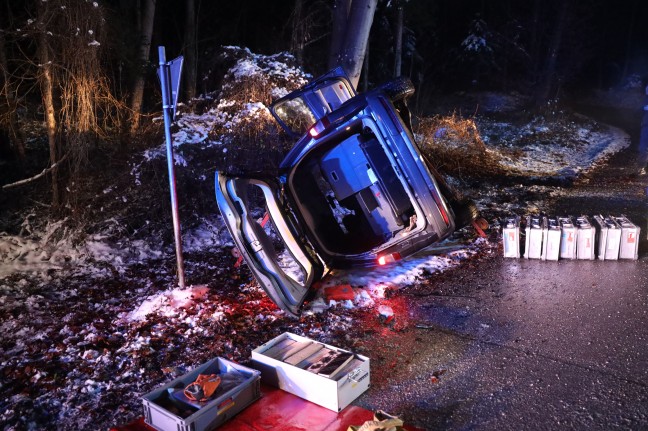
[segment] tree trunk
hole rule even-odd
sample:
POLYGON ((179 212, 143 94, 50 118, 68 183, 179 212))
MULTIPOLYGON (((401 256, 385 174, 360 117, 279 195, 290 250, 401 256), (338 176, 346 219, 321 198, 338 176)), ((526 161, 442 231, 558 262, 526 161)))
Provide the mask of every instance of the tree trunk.
POLYGON ((11 80, 6 52, 6 45, 4 33, 0 28, 0 68, 2 71, 3 87, 2 92, 5 97, 7 110, 7 126, 11 141, 11 147, 21 164, 24 163, 26 158, 24 141, 24 135, 21 129, 18 125, 16 112, 17 106, 17 102, 14 96, 15 89, 13 87, 11 80))
POLYGON ((639 1, 635 0, 633 3, 630 17, 627 35, 625 51, 625 56, 623 64, 623 68, 621 76, 621 85, 625 84, 625 81, 628 75, 628 73, 632 55, 633 42, 634 30, 636 21, 638 2, 639 1))
POLYGON ((377 3, 377 0, 353 0, 349 14, 343 46, 337 63, 342 66, 350 79, 352 85, 357 88, 361 72, 368 39, 377 3))
POLYGON ((144 0, 144 12, 142 16, 141 37, 142 37, 139 52, 140 68, 135 78, 133 86, 131 102, 131 108, 133 115, 131 127, 131 133, 135 132, 139 127, 141 110, 142 106, 146 71, 145 67, 149 60, 150 50, 154 21, 156 0, 144 0))
POLYGON ((39 42, 39 59, 42 69, 39 78, 44 110, 45 116, 45 122, 47 131, 50 159, 50 165, 54 167, 51 171, 52 189, 52 206, 57 209, 60 204, 58 169, 56 165, 58 158, 57 133, 56 135, 57 123, 55 113, 53 91, 54 87, 52 71, 48 48, 47 34, 42 31, 39 42))
POLYGON ((540 81, 541 59, 541 45, 542 35, 541 16, 542 8, 544 4, 543 0, 534 0, 533 5, 533 13, 531 22, 530 39, 530 49, 529 49, 531 61, 530 62, 529 77, 532 85, 536 85, 540 81))
POLYGON ((197 76, 197 49, 196 26, 195 0, 186 0, 186 6, 185 11, 186 15, 185 20, 185 50, 184 61, 186 73, 185 76, 185 96, 188 101, 195 97, 197 76))
POLYGON ((396 15, 395 35, 394 58, 394 64, 393 77, 395 78, 401 76, 402 52, 402 43, 403 29, 404 13, 402 4, 399 3, 397 6, 396 15))
POLYGON ((343 45, 347 27, 347 23, 351 4, 351 0, 335 0, 332 19, 331 43, 330 48, 328 65, 329 69, 332 69, 339 65, 339 60, 343 45))
POLYGON ((549 100, 553 89, 556 84, 556 72, 558 55, 562 45, 563 34, 568 21, 568 13, 571 0, 563 0, 561 3, 558 18, 553 33, 551 42, 545 64, 542 79, 535 97, 536 106, 540 106, 549 100))
POLYGON ((295 0, 294 8, 292 16, 292 24, 293 30, 291 38, 291 51, 295 57, 298 64, 303 65, 306 34, 306 26, 305 19, 303 15, 303 0, 295 0))

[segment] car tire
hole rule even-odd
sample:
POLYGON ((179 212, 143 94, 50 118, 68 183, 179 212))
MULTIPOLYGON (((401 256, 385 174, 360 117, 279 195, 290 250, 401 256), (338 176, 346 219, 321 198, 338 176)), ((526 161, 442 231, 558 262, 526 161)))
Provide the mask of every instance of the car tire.
POLYGON ((406 77, 402 76, 391 80, 383 84, 379 87, 382 91, 388 95, 392 101, 397 101, 409 98, 415 92, 415 88, 411 80, 406 77))

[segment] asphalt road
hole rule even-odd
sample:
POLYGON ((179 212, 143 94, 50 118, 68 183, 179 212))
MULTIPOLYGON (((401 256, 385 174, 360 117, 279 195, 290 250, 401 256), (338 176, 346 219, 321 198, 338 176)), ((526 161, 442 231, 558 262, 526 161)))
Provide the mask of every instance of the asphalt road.
POLYGON ((411 289, 392 301, 397 320, 394 327, 381 326, 368 330, 363 344, 372 360, 372 389, 358 401, 363 407, 403 414, 407 422, 429 430, 612 430, 648 430, 648 248, 647 233, 648 200, 645 193, 648 177, 634 175, 638 169, 641 115, 636 114, 605 118, 606 112, 597 112, 596 118, 623 127, 632 135, 633 145, 587 179, 574 185, 567 194, 548 204, 547 212, 555 214, 624 213, 641 226, 640 259, 636 261, 565 261, 554 262, 518 259, 505 259, 496 253, 431 280, 429 284, 411 289))

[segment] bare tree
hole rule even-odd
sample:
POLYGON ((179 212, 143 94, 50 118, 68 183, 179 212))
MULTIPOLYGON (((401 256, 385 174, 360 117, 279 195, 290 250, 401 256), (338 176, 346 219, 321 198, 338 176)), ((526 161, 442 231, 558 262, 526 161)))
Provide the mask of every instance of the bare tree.
POLYGON ((196 17, 195 0, 185 0, 185 25, 184 42, 185 48, 184 52, 185 76, 184 86, 186 99, 190 100, 195 97, 197 77, 197 43, 196 30, 197 22, 196 17))
POLYGON ((13 84, 9 69, 6 47, 5 32, 3 28, 0 28, 0 69, 2 73, 2 88, 1 93, 5 100, 6 113, 4 109, 0 109, 0 124, 7 127, 11 141, 11 148, 22 164, 25 162, 26 157, 24 141, 24 134, 19 126, 16 113, 18 104, 16 96, 16 91, 13 84))
POLYGON ((335 56, 333 65, 341 65, 349 77, 353 86, 357 87, 359 80, 366 51, 367 43, 377 3, 377 0, 352 0, 350 6, 346 20, 346 24, 341 27, 341 16, 339 22, 337 14, 344 10, 345 2, 342 0, 340 5, 336 4, 336 9, 341 6, 342 9, 334 11, 334 32, 338 32, 344 30, 344 37, 340 48, 335 56))
POLYGON ((133 115, 131 126, 131 133, 135 132, 139 127, 145 81, 145 67, 149 60, 151 43, 153 30, 156 4, 156 0, 144 0, 144 12, 142 16, 140 31, 141 31, 141 39, 139 48, 139 55, 140 67, 134 79, 130 107, 132 111, 133 115))
POLYGON ((49 166, 36 176, 2 187, 6 188, 23 185, 49 174, 51 179, 52 207, 61 207, 66 188, 61 179, 74 179, 87 163, 88 149, 97 137, 106 138, 106 130, 119 128, 119 103, 112 94, 100 60, 101 44, 98 39, 102 31, 104 19, 102 8, 95 2, 69 2, 65 0, 50 0, 46 2, 36 2, 34 14, 21 29, 15 29, 14 34, 21 35, 12 41, 19 46, 13 51, 22 53, 20 63, 25 65, 18 72, 14 69, 13 74, 18 79, 38 84, 23 89, 21 94, 27 97, 32 88, 39 89, 44 113, 43 118, 49 145, 49 166), (61 174, 61 169, 65 169, 65 175, 61 174))
MULTIPOLYGON (((57 163, 59 159, 59 148, 57 140, 57 122, 55 114, 54 97, 53 93, 55 87, 50 50, 49 36, 45 27, 39 28, 38 41, 38 58, 40 70, 38 76, 41 92, 48 140, 50 164, 53 168, 51 172, 52 207, 58 208, 60 204, 60 199, 58 169, 57 163)), ((43 26, 50 21, 49 10, 49 3, 43 1, 39 7, 39 25, 43 26)))

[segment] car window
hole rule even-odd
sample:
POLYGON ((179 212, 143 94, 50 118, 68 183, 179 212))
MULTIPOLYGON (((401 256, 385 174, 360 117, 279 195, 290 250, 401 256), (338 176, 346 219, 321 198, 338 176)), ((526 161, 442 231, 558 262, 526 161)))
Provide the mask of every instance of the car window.
POLYGON ((303 133, 316 122, 316 120, 312 112, 306 104, 303 98, 299 97, 294 99, 284 101, 274 107, 274 111, 284 124, 294 133, 303 133))
POLYGON ((345 80, 329 78, 309 88, 288 95, 285 100, 281 100, 272 106, 272 112, 278 119, 282 127, 286 128, 289 133, 296 135, 302 135, 317 121, 329 113, 337 109, 345 102, 354 96, 353 90, 345 80))
POLYGON ((336 109, 346 101, 352 97, 345 85, 340 81, 336 81, 328 85, 325 85, 316 89, 314 93, 319 97, 322 108, 322 116, 336 109))

